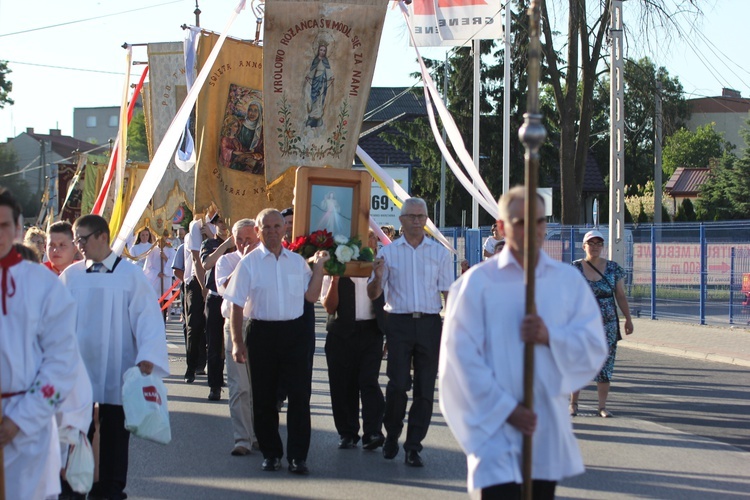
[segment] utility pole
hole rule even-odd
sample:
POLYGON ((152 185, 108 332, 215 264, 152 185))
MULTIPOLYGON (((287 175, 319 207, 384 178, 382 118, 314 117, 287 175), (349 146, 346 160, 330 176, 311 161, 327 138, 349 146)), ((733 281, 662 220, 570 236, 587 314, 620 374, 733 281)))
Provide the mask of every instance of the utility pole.
POLYGON ((655 133, 654 152, 655 156, 654 165, 654 224, 662 224, 662 130, 663 122, 662 107, 661 82, 657 80, 656 85, 655 110, 655 133))
MULTIPOLYGON (((480 99, 481 77, 480 73, 481 55, 480 42, 482 41, 478 39, 473 39, 473 62, 474 64, 473 73, 473 155, 474 163, 478 172, 480 171, 480 158, 479 145, 480 123, 480 99)), ((478 201, 472 197, 472 229, 479 229, 479 209, 478 201)), ((474 182, 475 188, 478 184, 474 182)))
POLYGON ((511 42, 510 38, 511 34, 511 16, 510 1, 506 1, 505 10, 504 51, 504 88, 503 111, 503 159, 502 182, 502 194, 506 193, 510 187, 510 120, 511 98, 511 42))
MULTIPOLYGON (((440 201, 439 224, 439 228, 445 228, 445 213, 446 195, 445 191, 446 179, 446 164, 445 157, 441 154, 440 190, 440 201)), ((443 98, 446 108, 448 104, 447 95, 449 79, 448 66, 448 52, 447 50, 445 55, 444 74, 443 98)), ((446 129, 443 125, 442 136, 443 143, 446 143, 446 129)))
POLYGON ((610 25, 611 47, 610 61, 611 75, 610 118, 610 158, 609 229, 608 254, 609 258, 622 266, 625 262, 624 221, 624 101, 623 73, 624 69, 623 53, 622 0, 611 0, 610 25))

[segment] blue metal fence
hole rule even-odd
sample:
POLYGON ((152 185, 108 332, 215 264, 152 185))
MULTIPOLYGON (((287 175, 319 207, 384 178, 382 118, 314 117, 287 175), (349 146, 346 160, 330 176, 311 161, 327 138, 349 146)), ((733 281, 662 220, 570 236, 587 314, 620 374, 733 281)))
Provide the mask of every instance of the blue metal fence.
MULTIPOLYGON (((750 318, 750 220, 706 223, 687 223, 627 225, 624 233, 626 246, 624 268, 627 272, 626 287, 631 309, 635 316, 716 325, 749 325, 750 318)), ((553 258, 565 262, 583 258, 582 237, 592 227, 549 225, 543 248, 553 258)), ((482 260, 482 244, 489 235, 489 226, 476 230, 466 230, 462 228, 448 228, 441 230, 453 243, 458 252, 453 264, 456 277, 460 274, 460 261, 466 257, 472 266, 482 260)), ((607 237, 607 227, 599 227, 603 234, 607 237)))

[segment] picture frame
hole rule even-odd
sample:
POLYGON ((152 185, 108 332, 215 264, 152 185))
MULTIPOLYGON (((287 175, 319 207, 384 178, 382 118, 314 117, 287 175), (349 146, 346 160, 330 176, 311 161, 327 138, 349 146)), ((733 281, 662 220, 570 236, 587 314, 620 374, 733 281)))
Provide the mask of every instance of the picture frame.
POLYGON ((320 229, 326 229, 335 236, 342 235, 350 238, 356 236, 365 244, 368 239, 370 200, 370 191, 372 178, 367 171, 357 170, 311 167, 299 167, 296 172, 293 227, 293 237, 303 236, 320 229))

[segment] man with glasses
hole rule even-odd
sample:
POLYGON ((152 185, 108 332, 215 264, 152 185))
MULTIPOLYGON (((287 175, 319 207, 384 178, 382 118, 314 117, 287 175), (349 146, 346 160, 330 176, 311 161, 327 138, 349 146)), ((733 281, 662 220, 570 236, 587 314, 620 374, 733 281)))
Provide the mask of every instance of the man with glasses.
MULTIPOLYGON (((524 243, 525 231, 533 230, 540 245, 545 235, 546 218, 540 215, 530 224, 524 220, 525 189, 521 186, 510 190, 500 198, 498 227, 504 232, 506 245, 497 257, 473 268, 451 287, 440 354, 440 407, 450 428, 467 456, 469 491, 473 498, 521 498, 522 436, 533 436, 533 498, 554 499, 557 481, 583 472, 584 468, 568 414, 568 395, 589 382, 604 362, 607 352, 600 312, 593 295, 580 273, 571 266, 553 260, 537 246, 534 253, 536 314, 525 315, 524 243), (535 343, 534 411, 523 406, 523 365, 525 343, 535 343)), ((537 196, 536 214, 544 213, 544 201, 537 196)))
POLYGON ((387 434, 382 453, 386 459, 393 459, 399 452, 398 440, 401 433, 408 399, 407 392, 412 384, 410 369, 413 364, 413 401, 409 413, 407 433, 404 445, 406 465, 422 468, 423 463, 420 453, 432 416, 442 321, 439 314, 442 308, 441 292, 445 297, 453 279, 451 254, 443 247, 425 236, 423 229, 427 219, 427 205, 420 197, 405 200, 401 210, 400 221, 402 225, 403 237, 382 248, 374 264, 367 290, 370 300, 376 300, 385 291, 385 311, 389 313, 386 325, 388 352, 386 400, 384 424, 387 434))
MULTIPOLYGON (((121 395, 123 373, 137 364, 143 374, 155 373, 163 378, 169 374, 165 330, 158 304, 158 297, 140 268, 136 265, 117 256, 110 248, 110 234, 107 220, 95 215, 85 215, 76 220, 73 227, 74 242, 85 259, 68 267, 61 275, 61 279, 73 296, 77 304, 77 336, 82 357, 92 382, 94 402, 99 403, 100 446, 99 467, 99 480, 93 484, 90 497, 116 499, 126 498, 124 491, 127 481, 129 432, 125 429, 121 395)), ((93 437, 94 425, 89 432, 89 438, 93 437)))

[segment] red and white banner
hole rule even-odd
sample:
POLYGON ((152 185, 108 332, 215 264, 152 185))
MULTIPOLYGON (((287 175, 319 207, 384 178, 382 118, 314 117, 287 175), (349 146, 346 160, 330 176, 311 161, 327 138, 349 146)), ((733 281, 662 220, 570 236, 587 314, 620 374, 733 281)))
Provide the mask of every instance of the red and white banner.
MULTIPOLYGON (((700 285, 701 259, 701 245, 697 243, 659 243, 655 245, 656 259, 656 285, 700 285)), ((750 258, 750 244, 733 244, 729 243, 715 244, 708 243, 707 248, 707 284, 712 285, 729 285, 731 275, 731 252, 734 247, 736 258, 750 258)), ((652 248, 650 243, 634 243, 633 248, 633 284, 651 284, 652 278, 651 270, 652 254, 652 248)))
POLYGON ((413 28, 414 39, 411 43, 421 47, 446 46, 461 46, 473 39, 501 39, 503 35, 502 8, 499 0, 414 0, 408 8, 410 24, 413 28))

